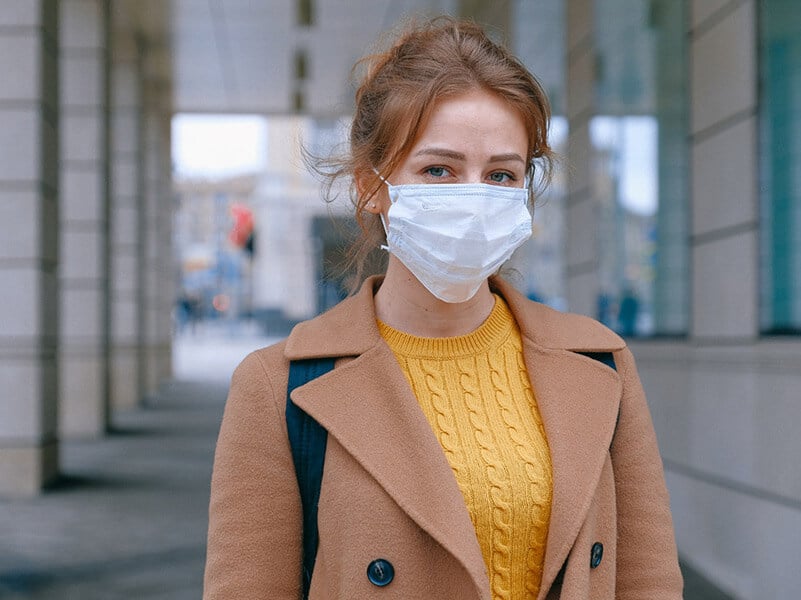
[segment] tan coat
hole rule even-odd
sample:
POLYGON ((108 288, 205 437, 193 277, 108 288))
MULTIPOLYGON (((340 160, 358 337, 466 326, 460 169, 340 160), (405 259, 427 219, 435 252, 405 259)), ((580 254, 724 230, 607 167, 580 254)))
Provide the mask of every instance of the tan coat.
MULTIPOLYGON (((285 342, 253 353, 244 360, 234 374, 217 447, 212 486, 204 599, 209 600, 297 600, 300 595, 301 508, 284 418, 289 360, 324 356, 342 357, 335 369, 293 392, 293 400, 329 431, 318 519, 320 542, 310 595, 311 599, 421 599, 492 600, 485 565, 465 504, 451 469, 396 360, 376 328, 373 297, 376 279, 368 281, 360 292, 319 317, 297 326, 285 342), (387 587, 376 587, 367 578, 367 566, 377 557, 391 561, 396 575, 387 587)), ((507 301, 522 331, 525 358, 551 449, 554 481, 553 504, 540 598, 665 600, 681 598, 682 585, 662 468, 650 416, 630 351, 619 337, 590 318, 558 312, 528 300, 498 279, 492 284, 507 301), (592 351, 613 351, 618 371, 578 353, 592 351), (591 551, 596 542, 604 545, 601 564, 591 569, 591 551)))

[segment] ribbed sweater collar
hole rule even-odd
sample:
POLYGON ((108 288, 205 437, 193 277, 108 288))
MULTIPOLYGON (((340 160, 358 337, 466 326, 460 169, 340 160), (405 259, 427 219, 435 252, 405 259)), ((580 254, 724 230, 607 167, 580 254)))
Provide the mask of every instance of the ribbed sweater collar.
POLYGON ((379 320, 377 322, 380 333, 394 353, 410 358, 428 358, 433 359, 452 358, 479 354, 499 345, 509 336, 515 325, 514 317, 505 302, 499 295, 495 294, 495 304, 489 316, 478 328, 469 334, 451 337, 422 337, 409 334, 396 329, 379 320))

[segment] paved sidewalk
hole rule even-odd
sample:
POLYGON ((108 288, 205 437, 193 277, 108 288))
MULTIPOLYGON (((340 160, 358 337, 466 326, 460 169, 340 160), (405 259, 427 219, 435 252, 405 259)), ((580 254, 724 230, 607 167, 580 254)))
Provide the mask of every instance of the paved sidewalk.
POLYGON ((123 599, 196 600, 201 597, 209 485, 214 445, 225 397, 225 383, 171 382, 150 407, 118 416, 114 432, 101 441, 62 444, 63 482, 35 500, 0 501, 0 598, 40 600, 112 600, 123 599))
MULTIPOLYGON (((62 443, 63 482, 38 498, 25 500, 0 500, 0 598, 10 600, 196 600, 201 599, 209 486, 214 446, 222 412, 230 369, 252 347, 261 346, 264 340, 241 340, 224 344, 197 339, 179 340, 175 347, 181 361, 175 370, 188 379, 169 382, 146 407, 116 415, 114 431, 103 440, 62 443), (192 359, 216 354, 215 369, 202 360, 192 359)), ((686 600, 724 600, 728 599, 687 569, 686 600)))

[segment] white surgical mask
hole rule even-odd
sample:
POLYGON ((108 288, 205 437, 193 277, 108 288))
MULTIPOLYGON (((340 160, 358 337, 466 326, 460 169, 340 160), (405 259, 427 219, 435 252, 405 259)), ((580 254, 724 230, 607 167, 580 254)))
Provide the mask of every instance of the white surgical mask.
POLYGON ((528 192, 526 188, 516 188, 484 184, 415 184, 394 186, 387 183, 391 205, 388 212, 389 224, 384 223, 387 239, 387 249, 399 259, 432 294, 445 302, 454 303, 467 301, 475 295, 482 283, 508 260, 514 251, 532 235, 532 219, 527 207, 528 192))

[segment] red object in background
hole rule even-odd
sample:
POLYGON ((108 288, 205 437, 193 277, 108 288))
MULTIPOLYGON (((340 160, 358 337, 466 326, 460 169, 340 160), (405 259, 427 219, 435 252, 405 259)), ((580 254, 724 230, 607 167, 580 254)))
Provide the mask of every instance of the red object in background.
POLYGON ((230 212, 234 221, 233 226, 228 237, 232 244, 239 248, 244 248, 253 232, 254 226, 253 214, 250 208, 243 204, 235 203, 230 206, 230 212))
POLYGON ((230 299, 228 295, 222 294, 218 294, 213 297, 212 304, 213 308, 219 312, 226 312, 230 306, 230 299))

